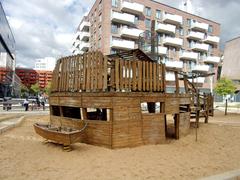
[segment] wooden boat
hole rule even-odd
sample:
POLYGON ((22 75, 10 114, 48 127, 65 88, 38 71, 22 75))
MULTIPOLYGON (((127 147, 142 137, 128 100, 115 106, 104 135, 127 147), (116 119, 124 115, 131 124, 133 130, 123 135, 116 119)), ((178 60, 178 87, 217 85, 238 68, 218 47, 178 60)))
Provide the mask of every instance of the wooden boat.
POLYGON ((44 138, 48 140, 51 140, 59 144, 63 144, 65 146, 69 146, 69 145, 77 142, 81 142, 83 137, 83 132, 86 127, 87 127, 87 123, 85 123, 82 129, 78 130, 70 128, 64 127, 58 127, 47 124, 43 124, 35 123, 34 126, 35 132, 44 138))

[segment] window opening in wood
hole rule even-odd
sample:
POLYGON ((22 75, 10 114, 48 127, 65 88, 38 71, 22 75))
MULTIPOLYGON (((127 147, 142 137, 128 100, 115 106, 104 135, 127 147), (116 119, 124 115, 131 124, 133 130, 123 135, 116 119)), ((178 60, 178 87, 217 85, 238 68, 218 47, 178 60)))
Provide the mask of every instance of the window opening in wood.
POLYGON ((102 108, 86 108, 86 118, 89 120, 96 120, 109 121, 110 119, 110 109, 102 108))
POLYGON ((61 116, 60 109, 60 107, 58 106, 51 106, 52 111, 52 115, 57 116, 61 116))
POLYGON ((82 119, 81 118, 80 108, 78 107, 69 107, 63 106, 62 108, 63 116, 66 117, 78 119, 82 119))
POLYGON ((141 105, 141 112, 144 113, 162 113, 162 102, 142 102, 141 105))

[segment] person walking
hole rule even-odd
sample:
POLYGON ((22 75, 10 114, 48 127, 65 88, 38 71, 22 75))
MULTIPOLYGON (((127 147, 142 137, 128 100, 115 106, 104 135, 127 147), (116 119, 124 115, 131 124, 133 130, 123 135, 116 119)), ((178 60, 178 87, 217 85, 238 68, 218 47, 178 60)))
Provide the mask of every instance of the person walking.
POLYGON ((42 106, 43 106, 43 110, 45 110, 45 101, 46 101, 44 96, 42 95, 41 94, 39 100, 42 106))
POLYGON ((26 98, 23 103, 24 107, 25 107, 25 111, 28 111, 29 105, 29 103, 28 98, 26 98))

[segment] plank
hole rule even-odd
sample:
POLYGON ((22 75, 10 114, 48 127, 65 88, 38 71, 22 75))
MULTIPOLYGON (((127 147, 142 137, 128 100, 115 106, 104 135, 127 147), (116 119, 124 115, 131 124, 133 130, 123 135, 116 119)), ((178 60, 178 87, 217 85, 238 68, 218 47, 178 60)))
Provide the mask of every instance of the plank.
POLYGON ((142 83, 143 91, 146 91, 146 62, 144 61, 145 62, 141 62, 143 63, 143 67, 142 71, 143 75, 142 83))
POLYGON ((116 91, 119 91, 119 61, 118 57, 115 61, 115 79, 116 91))
POLYGON ((104 65, 103 70, 103 91, 106 91, 107 89, 107 74, 108 70, 107 65, 108 61, 107 56, 104 56, 104 60, 103 58, 104 62, 103 67, 104 65))
POLYGON ((149 89, 152 93, 153 87, 153 74, 152 69, 153 63, 151 62, 149 62, 149 82, 150 80, 149 84, 150 88, 149 89))
POLYGON ((86 79, 86 91, 90 91, 91 77, 90 79, 91 73, 91 68, 90 70, 91 62, 91 54, 89 53, 87 53, 87 61, 86 72, 87 76, 85 77, 86 79))
POLYGON ((146 82, 147 80, 146 87, 146 91, 149 91, 149 62, 146 62, 146 82))
POLYGON ((157 91, 157 69, 156 71, 157 67, 157 64, 155 63, 153 63, 153 91, 157 91))
POLYGON ((132 60, 132 90, 135 91, 137 90, 137 80, 136 76, 137 72, 137 63, 135 59, 133 62, 132 60))
POLYGON ((138 61, 138 90, 141 91, 142 89, 142 62, 140 61, 138 61))
POLYGON ((120 90, 122 91, 124 88, 124 84, 123 73, 124 71, 123 70, 124 66, 123 65, 124 63, 122 59, 120 59, 120 78, 119 76, 120 80, 119 78, 120 84, 120 90))

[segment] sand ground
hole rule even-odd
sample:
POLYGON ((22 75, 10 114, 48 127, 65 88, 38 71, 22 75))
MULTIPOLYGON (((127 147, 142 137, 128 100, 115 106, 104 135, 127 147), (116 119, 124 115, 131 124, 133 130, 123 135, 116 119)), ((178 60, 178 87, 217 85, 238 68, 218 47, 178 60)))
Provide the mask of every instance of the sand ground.
POLYGON ((27 117, 21 126, 0 135, 0 179, 70 179, 144 179, 194 179, 240 168, 240 114, 230 114, 224 117, 223 113, 217 112, 214 118, 210 118, 209 124, 201 124, 198 133, 198 142, 195 141, 195 130, 191 128, 191 133, 177 141, 172 139, 168 144, 160 145, 147 145, 134 148, 128 148, 113 150, 79 143, 74 145, 74 151, 66 152, 62 150, 61 146, 49 143, 44 145, 42 138, 35 133, 32 126, 33 122, 46 121, 50 120, 48 116, 36 116, 27 117))

